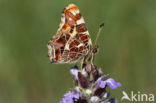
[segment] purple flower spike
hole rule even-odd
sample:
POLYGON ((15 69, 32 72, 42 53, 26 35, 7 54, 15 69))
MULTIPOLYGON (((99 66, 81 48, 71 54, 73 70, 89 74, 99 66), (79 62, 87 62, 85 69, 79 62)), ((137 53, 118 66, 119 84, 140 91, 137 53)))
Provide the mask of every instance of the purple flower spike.
POLYGON ((118 82, 116 82, 113 78, 105 79, 103 76, 101 77, 96 81, 96 85, 100 87, 101 88, 105 88, 107 84, 109 87, 109 88, 113 89, 117 89, 116 88, 121 86, 122 85, 118 82))
POLYGON ((70 69, 70 73, 73 75, 73 79, 74 87, 70 92, 66 93, 62 99, 61 99, 60 103, 117 103, 116 99, 110 97, 110 92, 108 92, 106 87, 108 87, 112 89, 115 89, 121 86, 122 85, 118 82, 117 82, 112 78, 108 78, 108 75, 104 75, 101 71, 101 69, 96 66, 91 64, 86 64, 88 65, 84 65, 79 71, 78 66, 75 66, 70 69))
POLYGON ((71 91, 73 92, 67 93, 63 96, 66 96, 59 102, 62 103, 74 103, 73 99, 79 99, 82 95, 76 90, 71 91))

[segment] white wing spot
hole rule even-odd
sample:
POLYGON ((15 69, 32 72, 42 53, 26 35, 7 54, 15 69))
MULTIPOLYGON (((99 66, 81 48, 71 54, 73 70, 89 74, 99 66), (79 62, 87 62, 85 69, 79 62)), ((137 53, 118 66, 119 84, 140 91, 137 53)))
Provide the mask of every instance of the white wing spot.
POLYGON ((71 10, 71 12, 75 17, 75 15, 80 13, 80 11, 78 10, 71 10))
POLYGON ((69 45, 68 42, 65 46, 65 50, 69 50, 69 45))
POLYGON ((85 23, 83 18, 82 17, 78 20, 77 21, 78 26, 80 24, 85 23))
POLYGON ((85 44, 81 43, 76 47, 80 48, 79 47, 84 45, 85 44))
POLYGON ((72 18, 69 18, 70 21, 72 21, 72 18))
POLYGON ((65 16, 66 15, 62 14, 61 22, 59 26, 58 30, 59 32, 65 23, 65 16))

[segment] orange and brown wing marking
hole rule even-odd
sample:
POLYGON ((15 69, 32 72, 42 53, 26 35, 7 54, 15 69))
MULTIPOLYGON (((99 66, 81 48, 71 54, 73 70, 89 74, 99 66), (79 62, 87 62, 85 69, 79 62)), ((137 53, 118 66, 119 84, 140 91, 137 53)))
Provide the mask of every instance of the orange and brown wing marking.
POLYGON ((76 22, 81 18, 81 15, 79 10, 76 5, 72 4, 69 5, 69 6, 64 9, 63 14, 65 19, 65 23, 62 28, 62 31, 65 32, 69 32, 71 28, 75 27, 73 26, 77 24, 76 22))
POLYGON ((48 42, 48 56, 49 56, 52 63, 57 63, 61 60, 63 52, 64 52, 65 45, 69 39, 70 37, 70 35, 68 34, 64 34, 59 37, 61 38, 58 38, 58 39, 54 41, 54 40, 48 42))
POLYGON ((80 13, 80 11, 75 4, 71 4, 67 6, 63 11, 61 19, 61 22, 58 29, 57 33, 53 37, 48 43, 48 54, 52 63, 63 63, 76 62, 80 59, 84 57, 90 50, 90 46, 92 45, 90 37, 88 32, 83 18, 80 13))
MULTIPOLYGON (((66 57, 68 57, 70 62, 75 62, 80 59, 84 57, 90 50, 92 44, 91 41, 88 31, 83 18, 80 13, 79 9, 74 5, 70 5, 64 10, 65 18, 65 22, 66 20, 65 24, 62 29, 63 32, 69 32, 71 35, 71 39, 69 39, 69 40, 65 47, 65 50, 68 51, 68 56, 66 57), (81 35, 82 34, 84 35, 81 35)), ((65 57, 64 55, 63 57, 65 57)))

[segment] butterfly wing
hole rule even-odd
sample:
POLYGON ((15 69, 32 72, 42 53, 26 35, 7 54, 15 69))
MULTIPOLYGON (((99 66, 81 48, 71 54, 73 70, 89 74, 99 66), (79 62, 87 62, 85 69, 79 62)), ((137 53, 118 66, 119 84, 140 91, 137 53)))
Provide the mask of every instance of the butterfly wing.
POLYGON ((85 57, 91 49, 92 44, 89 33, 87 30, 83 17, 81 15, 80 11, 75 4, 71 4, 67 6, 63 11, 60 25, 59 26, 57 33, 53 37, 48 43, 48 56, 50 57, 50 61, 53 63, 69 63, 76 62, 81 59, 85 57))

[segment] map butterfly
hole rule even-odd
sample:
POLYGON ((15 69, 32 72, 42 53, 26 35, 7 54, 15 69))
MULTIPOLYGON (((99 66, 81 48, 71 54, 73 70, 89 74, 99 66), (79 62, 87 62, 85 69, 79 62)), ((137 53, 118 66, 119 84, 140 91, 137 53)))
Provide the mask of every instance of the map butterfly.
POLYGON ((57 32, 51 39, 48 43, 47 45, 48 49, 48 55, 50 59, 51 63, 73 63, 78 61, 80 60, 82 64, 83 63, 90 61, 93 59, 93 55, 97 52, 98 47, 96 46, 92 47, 92 42, 88 31, 84 20, 77 6, 73 4, 70 4, 63 10, 60 24, 57 32))

